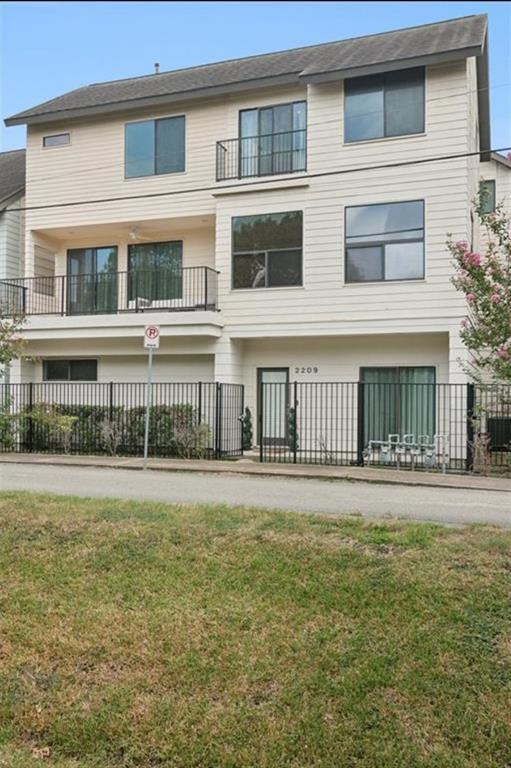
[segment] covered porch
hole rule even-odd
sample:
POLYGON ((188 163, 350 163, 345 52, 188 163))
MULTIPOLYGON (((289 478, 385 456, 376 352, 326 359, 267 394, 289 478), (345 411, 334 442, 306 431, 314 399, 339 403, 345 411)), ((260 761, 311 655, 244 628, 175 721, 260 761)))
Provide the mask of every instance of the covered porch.
POLYGON ((23 277, 0 281, 0 301, 5 313, 33 315, 91 315, 139 312, 217 310, 217 273, 214 264, 215 221, 212 215, 93 225, 63 227, 32 231, 27 239, 26 271, 23 277))

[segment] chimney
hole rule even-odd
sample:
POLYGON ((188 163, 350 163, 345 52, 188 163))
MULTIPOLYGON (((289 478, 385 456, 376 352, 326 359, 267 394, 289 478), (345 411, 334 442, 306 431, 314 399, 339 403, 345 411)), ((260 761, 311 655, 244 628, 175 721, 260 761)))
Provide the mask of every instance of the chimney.
POLYGON ((154 65, 154 74, 159 74, 160 70, 160 64, 157 62, 155 62, 154 65))

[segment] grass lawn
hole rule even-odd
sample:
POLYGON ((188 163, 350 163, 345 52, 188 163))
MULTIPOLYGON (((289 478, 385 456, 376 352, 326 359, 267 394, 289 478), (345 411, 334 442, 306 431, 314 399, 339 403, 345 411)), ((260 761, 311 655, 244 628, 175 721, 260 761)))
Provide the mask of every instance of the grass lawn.
POLYGON ((0 495, 0 767, 11 768, 41 765, 58 768, 315 768, 503 768, 511 763, 511 563, 511 533, 485 527, 458 529, 422 524, 369 521, 354 517, 341 520, 237 508, 132 503, 6 493, 0 495))

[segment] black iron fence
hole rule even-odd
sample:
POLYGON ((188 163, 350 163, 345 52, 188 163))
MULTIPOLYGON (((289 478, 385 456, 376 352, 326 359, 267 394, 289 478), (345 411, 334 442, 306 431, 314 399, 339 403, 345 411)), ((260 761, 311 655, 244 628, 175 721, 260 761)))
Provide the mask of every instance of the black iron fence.
POLYGON ((218 141, 216 147, 216 177, 218 181, 241 178, 289 173, 305 171, 307 166, 307 133, 306 129, 229 139, 218 141))
POLYGON ((122 272, 110 272, 57 276, 46 276, 0 280, 0 310, 3 315, 25 314, 30 315, 92 315, 124 312, 213 310, 217 308, 217 271, 208 267, 189 267, 180 269, 169 269, 159 268, 147 270, 138 269, 122 272))
POLYGON ((294 382, 287 383, 261 383, 259 394, 259 448, 261 461, 347 465, 391 466, 412 469, 438 469, 444 471, 483 471, 489 468, 511 470, 511 387, 444 384, 419 384, 344 382, 311 383, 294 382))
MULTIPOLYGON (((438 384, 339 382, 315 383, 261 383, 258 395, 258 436, 260 461, 347 465, 390 466, 405 469, 425 469, 445 471, 511 472, 511 385, 438 384)), ((47 383, 0 384, 0 451, 121 455, 130 456, 143 455, 146 385, 142 383, 47 383)), ((222 458, 242 456, 244 393, 243 385, 205 382, 186 383, 153 383, 150 414, 149 455, 188 458, 222 458)))
MULTIPOLYGON (((53 383, 0 384, 0 451, 122 455, 129 456, 142 456, 144 439, 146 384, 140 383, 53 383)), ((234 384, 198 382, 194 383, 153 383, 149 425, 149 456, 195 458, 223 458, 242 455, 242 423, 240 419, 244 405, 243 386, 234 384)))

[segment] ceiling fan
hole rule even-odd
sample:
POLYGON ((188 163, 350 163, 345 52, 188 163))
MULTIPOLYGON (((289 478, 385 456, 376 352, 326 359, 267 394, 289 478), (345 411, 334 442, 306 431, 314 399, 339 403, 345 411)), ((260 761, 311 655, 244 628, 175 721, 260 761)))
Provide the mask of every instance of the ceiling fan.
POLYGON ((139 229, 135 224, 128 233, 128 240, 131 242, 150 241, 154 238, 144 236, 140 234, 139 229))

